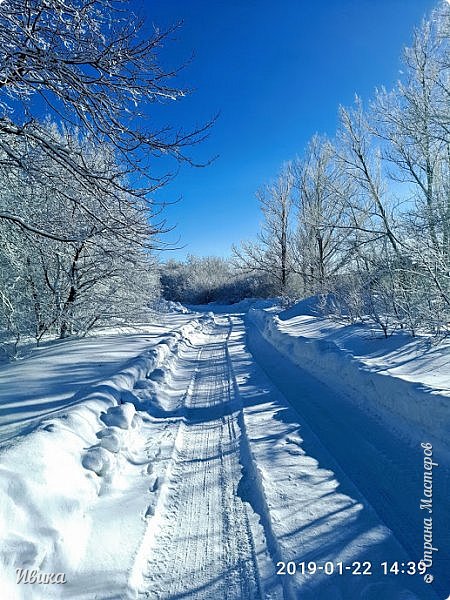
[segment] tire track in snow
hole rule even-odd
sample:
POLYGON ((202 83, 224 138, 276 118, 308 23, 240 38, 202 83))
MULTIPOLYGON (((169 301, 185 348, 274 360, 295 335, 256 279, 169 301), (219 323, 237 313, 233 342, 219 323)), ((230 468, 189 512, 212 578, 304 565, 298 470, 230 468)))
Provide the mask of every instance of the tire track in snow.
POLYGON ((242 434, 238 421, 239 412, 230 379, 230 366, 227 344, 231 324, 217 326, 199 352, 197 372, 185 405, 185 422, 180 425, 179 438, 164 503, 158 516, 159 526, 154 534, 144 575, 146 589, 141 596, 157 600, 181 598, 209 599, 214 597, 231 600, 279 597, 276 592, 272 595, 263 593, 253 529, 259 525, 250 505, 240 497, 238 488, 243 473, 240 458, 240 438, 242 434))
MULTIPOLYGON (((264 492, 262 488, 261 476, 253 457, 244 417, 243 405, 229 350, 228 343, 225 348, 229 370, 228 375, 229 382, 237 401, 239 402, 239 411, 237 415, 237 422, 241 432, 240 441, 240 448, 241 462, 244 467, 244 476, 241 481, 242 487, 240 493, 241 497, 250 503, 254 511, 259 517, 261 526, 264 532, 267 554, 273 565, 277 564, 283 557, 277 538, 273 530, 271 517, 264 492)), ((285 600, 295 600, 296 596, 290 578, 272 574, 269 578, 271 582, 271 587, 278 586, 274 593, 274 598, 283 595, 285 600)), ((233 321, 228 315, 227 319, 230 325, 229 335, 231 334, 233 321)))

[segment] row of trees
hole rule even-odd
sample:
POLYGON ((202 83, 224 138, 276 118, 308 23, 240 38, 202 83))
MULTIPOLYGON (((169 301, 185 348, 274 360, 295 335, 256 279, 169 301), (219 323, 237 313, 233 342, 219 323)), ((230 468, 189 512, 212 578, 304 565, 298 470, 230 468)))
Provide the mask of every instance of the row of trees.
POLYGON ((404 70, 402 79, 392 91, 378 90, 367 111, 358 97, 352 108, 340 108, 340 124, 334 140, 315 135, 302 156, 284 165, 277 179, 258 192, 263 216, 262 228, 257 241, 243 244, 233 250, 242 273, 264 273, 271 281, 273 293, 287 295, 327 294, 337 312, 358 320, 370 316, 386 333, 397 327, 407 328, 414 334, 418 328, 425 326, 437 332, 447 331, 450 323, 450 104, 449 68, 450 5, 444 1, 414 34, 412 46, 404 51, 404 70))
MULTIPOLYGON (((21 218, 40 232, 45 229, 53 233, 44 236, 9 220, 0 220, 0 242, 2 249, 0 272, 2 314, 7 330, 7 340, 14 343, 15 350, 23 337, 33 336, 38 343, 47 334, 55 334, 62 338, 74 333, 85 333, 99 322, 133 314, 143 305, 143 298, 151 298, 156 288, 156 275, 151 276, 149 252, 146 247, 146 210, 136 202, 108 203, 107 198, 71 179, 60 165, 35 147, 32 152, 24 151, 21 159, 28 162, 20 169, 10 169, 7 177, 2 173, 1 181, 3 206, 20 206, 21 218), (39 179, 27 178, 27 170, 39 173, 39 179)), ((65 131, 51 133, 58 138, 59 144, 77 148, 74 156, 83 155, 84 166, 105 171, 114 168, 114 159, 111 152, 88 139, 65 131)))
POLYGON ((177 27, 164 31, 148 29, 144 21, 132 14, 127 0, 3 0, 0 4, 0 325, 2 347, 17 347, 21 340, 33 336, 38 342, 45 335, 65 336, 88 331, 93 325, 120 315, 125 318, 134 313, 156 293, 157 279, 152 252, 165 228, 153 199, 155 191, 170 179, 179 161, 192 162, 186 150, 203 139, 211 123, 189 132, 154 123, 155 104, 181 99, 187 92, 171 84, 177 71, 162 68, 159 59, 160 50, 177 27))
POLYGON ((169 260, 160 265, 160 274, 161 294, 168 300, 189 304, 206 304, 212 302, 227 304, 238 302, 244 298, 261 297, 267 297, 272 295, 272 286, 269 275, 255 272, 243 273, 232 260, 214 256, 197 257, 191 255, 184 261, 169 260))

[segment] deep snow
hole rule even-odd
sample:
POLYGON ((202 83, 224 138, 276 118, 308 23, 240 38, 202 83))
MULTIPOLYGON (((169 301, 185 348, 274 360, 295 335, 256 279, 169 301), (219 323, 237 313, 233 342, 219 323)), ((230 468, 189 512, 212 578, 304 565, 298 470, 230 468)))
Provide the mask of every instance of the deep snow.
POLYGON ((141 333, 116 334, 46 346, 28 358, 0 370, 2 420, 0 426, 0 578, 2 599, 78 598, 82 599, 171 598, 260 598, 317 600, 415 600, 443 598, 450 592, 449 563, 448 438, 449 348, 399 336, 383 342, 364 328, 342 326, 317 316, 313 303, 305 302, 284 312, 269 302, 247 301, 235 307, 210 306, 164 316, 141 333), (423 453, 419 442, 432 440, 436 455, 433 506, 434 527, 433 585, 425 585, 422 575, 382 575, 381 561, 418 561, 423 556, 420 501, 423 490, 423 453), (371 575, 332 574, 276 574, 279 561, 314 561, 319 565, 371 561, 371 575), (65 574, 66 584, 16 584, 16 567, 65 574), (431 377, 426 368, 437 368, 431 377))

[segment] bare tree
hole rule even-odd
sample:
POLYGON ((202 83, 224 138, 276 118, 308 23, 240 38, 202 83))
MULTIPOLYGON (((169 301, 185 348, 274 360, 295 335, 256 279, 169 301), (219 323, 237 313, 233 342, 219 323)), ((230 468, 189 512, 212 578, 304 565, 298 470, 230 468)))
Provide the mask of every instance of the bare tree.
POLYGON ((258 190, 257 195, 263 216, 263 223, 256 243, 248 242, 232 248, 240 269, 247 273, 258 272, 267 275, 272 283, 274 292, 285 295, 293 269, 291 253, 291 215, 293 203, 292 193, 293 189, 293 180, 290 166, 288 165, 283 168, 275 181, 258 190))

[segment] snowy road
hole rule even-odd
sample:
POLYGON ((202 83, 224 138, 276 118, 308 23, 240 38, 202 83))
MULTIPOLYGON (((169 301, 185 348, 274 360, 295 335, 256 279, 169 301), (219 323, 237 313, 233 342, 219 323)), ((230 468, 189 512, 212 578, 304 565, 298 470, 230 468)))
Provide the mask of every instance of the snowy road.
POLYGON ((200 348, 194 347, 185 360, 191 359, 195 365, 194 373, 185 402, 185 420, 180 426, 165 505, 162 510, 160 526, 150 553, 146 575, 148 582, 147 596, 156 600, 187 596, 191 598, 263 598, 254 539, 251 527, 250 506, 239 498, 238 486, 242 475, 239 449, 241 435, 236 414, 239 410, 231 385, 230 364, 226 347, 230 326, 225 319, 207 338, 200 348))
MULTIPOLYGON (((140 596, 158 600, 181 598, 203 599, 302 598, 306 600, 365 599, 417 599, 436 598, 435 592, 418 579, 385 577, 380 570, 382 561, 407 562, 417 557, 408 553, 372 507, 365 492, 371 492, 375 500, 389 488, 398 501, 392 482, 380 476, 384 461, 372 469, 363 494, 346 475, 334 461, 320 441, 299 416, 291 412, 285 423, 278 423, 280 413, 288 408, 284 399, 244 347, 245 327, 239 315, 222 315, 216 319, 183 355, 185 381, 181 388, 187 388, 167 482, 167 492, 156 508, 154 520, 148 524, 152 539, 146 546, 147 556, 140 596), (372 564, 370 576, 309 574, 275 575, 277 562, 291 560, 350 564, 367 561, 372 564), (332 471, 321 468, 319 463, 331 465, 332 471)), ((342 438, 355 423, 351 421, 346 425, 337 417, 335 432, 328 410, 314 422, 326 446, 340 438, 343 449, 359 445, 356 466, 381 459, 373 447, 357 437, 345 442, 342 438)), ((305 393, 305 385, 312 385, 307 373, 301 373, 305 384, 302 390, 303 402, 316 403, 318 412, 330 393, 313 381, 321 400, 305 393)), ((398 524, 398 534, 408 530, 401 525, 402 511, 392 502, 392 522, 398 524)), ((269 350, 265 365, 267 373, 271 373, 270 360, 280 360, 269 350)))
POLYGON ((87 600, 184 600, 263 600, 435 600, 442 597, 418 575, 384 575, 381 563, 419 561, 422 549, 413 550, 421 534, 403 520, 415 511, 402 505, 402 492, 415 497, 416 492, 406 475, 407 455, 395 456, 397 444, 379 422, 366 437, 363 429, 369 426, 365 416, 343 412, 333 391, 302 370, 295 372, 254 329, 246 330, 242 314, 219 314, 197 318, 153 345, 134 367, 117 374, 113 382, 99 387, 122 401, 98 412, 95 393, 90 405, 45 422, 37 432, 6 450, 0 481, 4 488, 10 523, 0 549, 8 600, 45 600, 53 598, 87 600), (13 569, 22 566, 67 574, 65 586, 14 585, 13 569), (10 476, 20 460, 23 464, 23 490, 17 489, 18 473, 10 476), (400 459, 401 488, 395 485, 395 464, 400 459), (387 439, 389 444, 388 461, 383 451, 387 439), (27 447, 32 447, 32 458, 27 458, 27 447), (36 484, 28 473, 37 472, 36 484), (296 569, 279 566, 290 562, 296 569), (366 574, 360 572, 364 562, 366 574))

